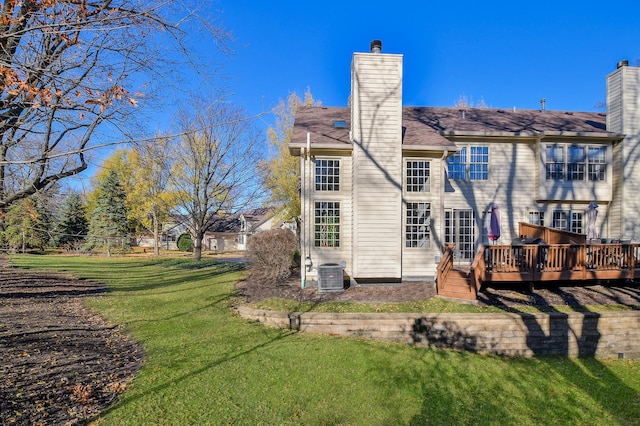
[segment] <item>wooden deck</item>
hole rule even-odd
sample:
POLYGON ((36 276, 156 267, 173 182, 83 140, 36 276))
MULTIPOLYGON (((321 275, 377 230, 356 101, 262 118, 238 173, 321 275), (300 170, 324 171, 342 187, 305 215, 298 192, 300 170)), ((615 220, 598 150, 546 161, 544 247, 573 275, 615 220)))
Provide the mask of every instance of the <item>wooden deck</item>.
MULTIPOLYGON (((605 244, 585 241, 584 236, 567 232, 564 239, 557 236, 548 238, 569 242, 549 244, 496 245, 482 246, 467 273, 455 270, 453 266, 453 247, 447 247, 439 266, 437 283, 438 294, 450 297, 476 300, 478 291, 494 282, 521 282, 529 288, 542 281, 568 281, 631 280, 640 279, 640 244, 635 244, 625 241, 605 244)), ((533 236, 528 236, 521 225, 520 231, 524 241, 532 240, 533 236)))

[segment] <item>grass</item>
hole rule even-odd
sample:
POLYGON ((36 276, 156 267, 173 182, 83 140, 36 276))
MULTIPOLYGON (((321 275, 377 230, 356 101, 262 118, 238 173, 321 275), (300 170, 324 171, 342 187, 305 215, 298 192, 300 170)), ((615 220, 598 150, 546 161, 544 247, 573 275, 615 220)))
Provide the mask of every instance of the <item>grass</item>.
POLYGON ((144 368, 117 404, 96 422, 101 425, 140 424, 334 425, 411 425, 497 425, 545 424, 566 425, 640 425, 640 362, 624 360, 569 359, 562 358, 512 359, 443 350, 431 350, 403 345, 275 330, 242 320, 232 313, 233 285, 244 274, 237 265, 212 262, 196 268, 187 260, 158 260, 135 258, 91 258, 60 256, 21 256, 11 257, 12 264, 21 267, 63 270, 85 278, 97 279, 108 284, 111 292, 88 301, 91 307, 121 326, 144 345, 147 357, 144 368))
MULTIPOLYGON (((367 313, 412 313, 419 312, 442 313, 480 313, 505 312, 504 308, 493 306, 480 306, 469 303, 461 303, 440 298, 432 298, 418 302, 388 303, 325 302, 318 303, 297 301, 288 299, 276 298, 270 298, 258 302, 254 302, 250 306, 254 308, 276 311, 295 312, 315 312, 338 313, 346 312, 367 313)), ((640 309, 640 306, 613 305, 555 306, 521 306, 511 309, 512 312, 530 313, 543 312, 604 312, 640 309)))

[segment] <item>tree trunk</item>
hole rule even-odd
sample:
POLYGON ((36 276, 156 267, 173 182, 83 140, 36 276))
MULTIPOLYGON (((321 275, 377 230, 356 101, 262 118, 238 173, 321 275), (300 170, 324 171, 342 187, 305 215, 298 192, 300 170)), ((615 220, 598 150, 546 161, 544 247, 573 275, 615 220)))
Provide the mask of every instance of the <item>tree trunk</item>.
POLYGON ((200 232, 197 232, 193 242, 194 244, 194 260, 199 261, 201 260, 202 256, 202 245, 204 234, 200 232))
POLYGON ((153 225, 154 243, 154 254, 155 256, 159 256, 160 252, 159 251, 159 223, 157 215, 155 211, 153 211, 152 214, 153 225))

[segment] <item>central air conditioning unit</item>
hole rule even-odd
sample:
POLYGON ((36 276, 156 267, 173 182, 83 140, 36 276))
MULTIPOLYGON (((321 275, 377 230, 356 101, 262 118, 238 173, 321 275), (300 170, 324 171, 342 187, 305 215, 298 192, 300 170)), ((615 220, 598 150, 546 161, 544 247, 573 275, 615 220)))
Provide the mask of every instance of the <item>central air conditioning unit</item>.
POLYGON ((342 265, 333 263, 318 265, 318 292, 339 292, 344 291, 344 282, 343 271, 344 267, 342 265))

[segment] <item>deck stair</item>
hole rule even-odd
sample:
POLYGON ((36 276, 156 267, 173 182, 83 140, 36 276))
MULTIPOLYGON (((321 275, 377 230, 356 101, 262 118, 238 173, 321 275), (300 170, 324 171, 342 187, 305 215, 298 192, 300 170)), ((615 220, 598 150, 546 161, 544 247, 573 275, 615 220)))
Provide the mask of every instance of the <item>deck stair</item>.
POLYGON ((471 300, 477 300, 477 295, 475 289, 472 285, 468 272, 463 270, 451 269, 445 280, 443 283, 438 283, 438 293, 440 296, 471 300))

